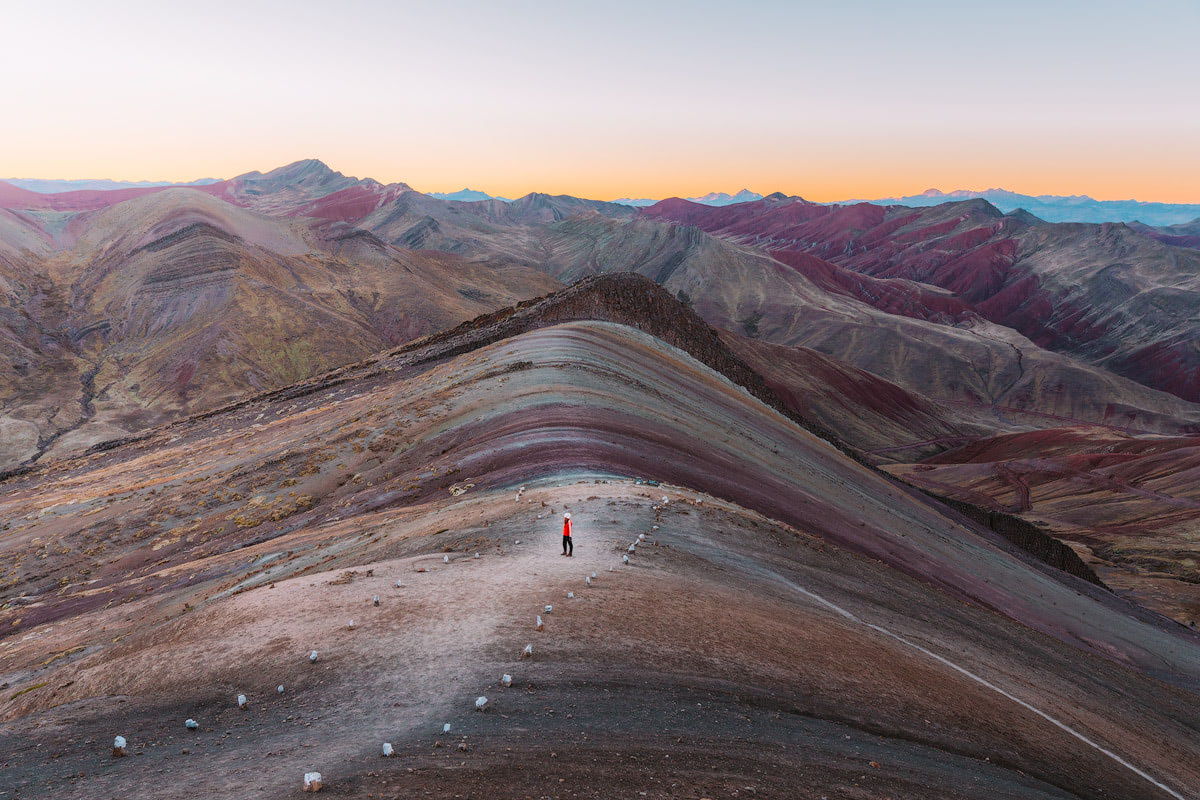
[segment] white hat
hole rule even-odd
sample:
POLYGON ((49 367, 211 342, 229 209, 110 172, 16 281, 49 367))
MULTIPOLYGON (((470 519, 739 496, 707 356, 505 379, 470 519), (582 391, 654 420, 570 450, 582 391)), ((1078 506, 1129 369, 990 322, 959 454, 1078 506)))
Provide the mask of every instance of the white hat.
POLYGON ((568 512, 564 513, 564 519, 569 519, 571 518, 571 514, 568 512))

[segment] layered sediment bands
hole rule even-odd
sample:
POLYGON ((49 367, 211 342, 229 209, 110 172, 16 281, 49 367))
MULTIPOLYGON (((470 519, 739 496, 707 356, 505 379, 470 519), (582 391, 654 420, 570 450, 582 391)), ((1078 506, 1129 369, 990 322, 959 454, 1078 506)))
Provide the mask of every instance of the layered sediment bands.
POLYGON ((1017 514, 1072 544, 1106 584, 1140 603, 1191 626, 1200 622, 1200 573, 1192 541, 1200 513, 1200 497, 1196 479, 1200 472, 1200 438, 1135 435, 1101 429, 1079 427, 988 437, 930 457, 917 464, 886 466, 890 471, 931 492, 1004 513, 1017 514))
MULTIPOLYGON (((5 482, 0 497, 0 577, 11 600, 0 612, 0 741, 0 781, 24 794, 185 797, 201 784, 219 794, 268 798, 296 790, 296 776, 319 766, 332 793, 511 793, 505 765, 519 754, 523 773, 551 777, 550 790, 592 798, 644 790, 669 776, 672 793, 709 797, 733 792, 890 796, 1041 797, 1177 798, 1200 780, 1195 691, 1200 685, 1200 638, 1092 585, 1036 562, 964 516, 853 460, 687 352, 632 326, 563 316, 655 311, 663 294, 643 279, 622 276, 527 305, 311 380, 173 423, 110 449, 45 464, 5 482), (117 730, 143 755, 114 762, 94 747, 62 745, 63 728, 106 745, 117 730), (557 555, 561 513, 569 508, 577 526, 574 558, 557 555), (454 741, 467 749, 429 747, 447 721, 454 741), (391 741, 401 758, 380 760, 379 742, 391 741), (538 633, 533 620, 549 602, 555 606, 538 633), (647 537, 622 564, 639 532, 647 537), (481 693, 492 711, 473 710, 481 693)), ((687 312, 659 310, 640 324, 673 329, 714 364, 736 357, 687 312)))
POLYGON ((795 266, 826 288, 848 294, 887 312, 942 322, 974 313, 1018 332, 1042 348, 1065 353, 1195 403, 1200 397, 1200 351, 1173 344, 1200 338, 1195 311, 1200 295, 1200 252, 1182 247, 1171 247, 1123 224, 1050 224, 1022 215, 1003 215, 986 201, 975 199, 924 208, 814 205, 795 198, 769 198, 726 208, 711 208, 678 200, 664 201, 641 212, 647 217, 693 225, 734 242, 758 247, 795 266), (905 291, 902 281, 916 282, 905 291), (931 286, 949 293, 940 297, 931 286))
MULTIPOLYGON (((15 467, 31 459, 60 456, 198 410, 213 407, 246 392, 287 385, 490 310, 557 287, 557 282, 527 267, 481 267, 449 254, 409 254, 341 223, 270 217, 222 201, 199 189, 164 189, 76 215, 69 224, 71 236, 37 238, 37 221, 6 212, 0 221, 0 344, 11 339, 15 356, 9 376, 0 353, 0 418, 17 420, 7 427, 32 425, 41 446, 0 447, 0 469, 15 467), (83 373, 101 361, 106 366, 95 375, 95 414, 83 419, 74 410, 83 373), (10 254, 7 245, 24 248, 10 254)), ((336 185, 344 180, 310 165, 293 169, 303 191, 336 185)), ((261 176, 250 184, 269 187, 285 177, 261 176)))
MULTIPOLYGON (((1111 626, 1115 637, 1139 615, 1116 598, 1035 568, 998 536, 950 519, 939 505, 864 467, 767 408, 742 389, 663 342, 610 323, 585 322, 542 328, 449 357, 458 346, 419 348, 377 362, 361 380, 339 380, 304 394, 256 400, 217 415, 178 424, 152 437, 62 467, 70 484, 96 469, 107 475, 168 469, 155 483, 204 477, 210 464, 258 450, 245 469, 182 495, 175 522, 129 508, 115 520, 122 530, 147 529, 159 549, 218 553, 241 541, 265 542, 299 526, 319 525, 352 513, 371 513, 436 501, 453 484, 466 481, 483 490, 571 470, 647 474, 706 491, 815 532, 827 540, 872 556, 955 595, 994 609, 1080 647, 1096 649, 1093 627, 1111 626), (226 500, 207 504, 202 519, 190 516, 198 499, 215 496, 226 500), (190 467, 182 474, 166 466, 187 452, 190 467), (1059 607, 1049 614, 1044 598, 1060 598, 1059 607), (231 432, 257 419, 265 428, 231 432), (435 356, 440 363, 432 368, 418 366, 435 356), (284 474, 295 482, 283 490, 284 474), (411 379, 422 374, 419 390, 411 379)), ((1099 650, 1174 680, 1192 681, 1185 663, 1168 666, 1139 647, 1113 642, 1099 650)), ((46 473, 37 471, 7 485, 10 498, 26 497, 21 487, 41 482, 41 502, 72 503, 44 485, 46 473)), ((1150 622, 1142 632, 1152 637, 1177 635, 1150 622)), ((564 305, 563 315, 594 302, 578 297, 579 306, 564 305)))

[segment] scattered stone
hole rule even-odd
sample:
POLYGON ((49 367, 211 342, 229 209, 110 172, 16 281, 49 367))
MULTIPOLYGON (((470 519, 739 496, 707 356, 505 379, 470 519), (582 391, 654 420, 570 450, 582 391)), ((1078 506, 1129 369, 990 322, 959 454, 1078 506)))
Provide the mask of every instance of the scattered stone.
POLYGON ((318 659, 318 650, 312 650, 309 656, 310 663, 315 663, 318 659))
POLYGON ((448 555, 444 555, 443 559, 444 563, 450 563, 450 560, 448 555))
POLYGON ((519 540, 515 540, 515 545, 519 545, 521 542, 521 540, 517 539, 519 540))
POLYGON ((661 501, 664 505, 669 504, 669 500, 667 496, 663 496, 661 501))
POLYGON ((476 699, 475 703, 475 707, 477 711, 483 711, 488 703, 488 698, 481 696, 476 699))
POLYGON ((523 653, 523 657, 532 657, 533 651, 532 644, 527 644, 524 649, 523 653))
POLYGON ((123 757, 127 755, 127 740, 122 736, 117 735, 114 740, 112 753, 113 757, 123 757))
POLYGON ((237 697, 237 703, 239 708, 244 708, 247 704, 247 697, 243 694, 239 694, 237 697))
POLYGON ((510 687, 512 683, 512 676, 506 673, 502 677, 501 681, 502 685, 506 687, 510 687))
POLYGON ((392 757, 394 753, 393 745, 385 741, 382 746, 382 757, 392 757))
POLYGON ((480 558, 480 554, 479 552, 475 552, 474 557, 475 558, 477 559, 480 558))
POLYGON ((282 684, 277 686, 277 693, 281 695, 284 691, 284 687, 282 684))
POLYGON ((543 622, 542 618, 539 614, 536 619, 536 631, 542 631, 544 626, 543 627, 543 622))
POLYGON ((638 541, 644 541, 645 539, 645 534, 643 533, 639 533, 638 536, 638 541))
POLYGON ((354 621, 351 619, 348 624, 348 626, 347 626, 349 630, 354 630, 356 626, 355 625, 354 621))
POLYGON ((442 734, 446 734, 450 732, 451 728, 451 724, 449 723, 445 723, 442 730, 442 734))
POLYGON ((592 577, 588 576, 590 577, 585 578, 585 582, 587 586, 591 587, 592 577))
POLYGON ((321 772, 308 772, 304 774, 304 792, 317 792, 321 791, 323 784, 321 772))
POLYGON ((636 541, 629 546, 627 553, 635 553, 636 551, 636 541))
POLYGON ((594 571, 590 576, 591 579, 596 579, 597 575, 594 571))
POLYGON ((378 595, 374 595, 373 601, 373 605, 375 606, 379 606, 380 604, 379 596, 378 595))
POLYGON ((198 729, 199 725, 194 719, 188 718, 185 722, 185 727, 190 730, 194 730, 198 729))
POLYGON ((574 599, 574 595, 573 592, 568 592, 567 597, 569 599, 574 599))
POLYGON ((396 587, 398 588, 402 588, 403 584, 402 580, 397 580, 396 583, 396 587))
POLYGON ((623 564, 628 564, 629 560, 628 555, 624 555, 623 558, 623 564))

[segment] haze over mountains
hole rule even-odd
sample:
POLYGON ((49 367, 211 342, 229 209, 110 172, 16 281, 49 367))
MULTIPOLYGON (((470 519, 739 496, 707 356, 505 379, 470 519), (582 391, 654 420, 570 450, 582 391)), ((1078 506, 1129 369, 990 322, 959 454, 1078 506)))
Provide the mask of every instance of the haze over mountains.
POLYGON ((915 207, 939 205, 947 202, 976 198, 986 199, 1005 213, 1021 209, 1049 222, 1138 222, 1152 226, 1168 226, 1200 220, 1200 204, 1178 204, 1129 200, 1096 200, 1084 195, 1061 196, 1047 195, 1032 196, 997 188, 979 191, 957 190, 946 193, 934 189, 912 196, 864 201, 882 205, 901 205, 915 207))
POLYGON ((906 205, 818 204, 785 195, 667 199, 644 207, 535 193, 511 201, 461 193, 441 197, 343 174, 312 159, 207 184, 38 192, 0 182, 0 632, 2 785, 67 797, 147 791, 183 797, 192 783, 269 798, 320 764, 338 791, 484 795, 503 787, 537 795, 547 774, 584 798, 672 781, 698 796, 804 791, 880 796, 1047 797, 1183 797, 1200 784, 1200 639, 1192 628, 1200 618, 1200 256, 1190 226, 1055 223, 976 198, 906 205), (118 725, 144 753, 84 786, 74 776, 98 771, 94 752, 68 746, 61 731, 111 732, 118 725), (578 560, 553 556, 564 509, 579 519, 578 560), (378 743, 394 740, 408 770, 380 767, 378 743), (176 718, 202 718, 203 734, 185 741, 176 718), (464 749, 432 747, 445 720, 464 749), (481 692, 499 713, 459 713, 481 692), (552 604, 547 631, 531 633, 533 615, 552 604), (253 696, 248 712, 229 705, 239 691, 253 696))
POLYGON ((35 192, 50 194, 64 192, 86 190, 104 190, 172 186, 190 186, 205 185, 218 182, 219 179, 209 178, 186 182, 130 181, 121 181, 106 179, 63 180, 57 179, 30 179, 8 178, 5 182, 17 187, 35 192))

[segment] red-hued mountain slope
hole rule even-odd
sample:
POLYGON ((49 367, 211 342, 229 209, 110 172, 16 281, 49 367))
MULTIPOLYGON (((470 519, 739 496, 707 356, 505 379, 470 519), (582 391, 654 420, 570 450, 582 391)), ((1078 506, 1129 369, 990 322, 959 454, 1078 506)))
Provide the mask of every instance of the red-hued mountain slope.
MULTIPOLYGON (((741 244, 752 245, 818 275, 817 263, 794 254, 812 255, 849 273, 877 279, 913 281, 948 291, 951 297, 934 299, 916 290, 903 297, 869 285, 855 287, 855 296, 880 308, 926 319, 947 306, 959 315, 967 310, 1017 331, 1042 347, 1070 354, 1189 400, 1200 400, 1200 332, 1200 252, 1163 244, 1121 224, 1048 224, 1019 212, 1005 216, 983 199, 931 207, 823 206, 775 196, 760 201, 715 209, 679 200, 665 201, 642 211, 645 216, 691 225, 741 244)), ((853 277, 825 269, 827 283, 854 287, 853 277)))

